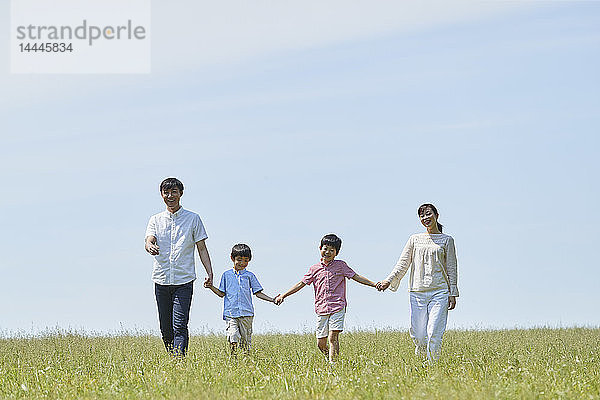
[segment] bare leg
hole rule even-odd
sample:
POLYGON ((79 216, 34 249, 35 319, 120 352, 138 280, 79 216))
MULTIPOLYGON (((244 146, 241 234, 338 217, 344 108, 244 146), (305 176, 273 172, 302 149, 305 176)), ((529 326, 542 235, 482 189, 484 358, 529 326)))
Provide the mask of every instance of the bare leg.
POLYGON ((327 343, 328 338, 326 337, 322 338, 318 338, 317 344, 320 351, 327 357, 328 357, 329 353, 329 349, 327 343))
POLYGON ((339 335, 341 331, 335 330, 329 332, 329 338, 328 336, 329 342, 329 361, 332 362, 336 361, 339 355, 339 335))

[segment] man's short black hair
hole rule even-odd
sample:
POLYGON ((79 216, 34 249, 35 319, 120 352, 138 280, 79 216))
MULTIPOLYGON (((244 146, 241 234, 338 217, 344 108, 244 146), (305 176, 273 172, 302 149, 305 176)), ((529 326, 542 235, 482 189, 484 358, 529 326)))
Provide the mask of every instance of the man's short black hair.
POLYGON ((172 177, 171 178, 167 178, 161 182, 159 189, 161 193, 165 190, 169 190, 177 188, 182 193, 183 193, 184 187, 182 182, 176 178, 172 177))
POLYGON ((334 247, 336 250, 336 252, 338 255, 341 248, 342 241, 337 235, 333 234, 326 234, 321 240, 320 247, 321 249, 324 245, 328 245, 334 247))
POLYGON ((235 245, 234 245, 231 252, 231 256, 234 260, 236 256, 244 257, 247 257, 250 261, 252 257, 252 256, 250 247, 248 245, 244 244, 237 244, 235 245))

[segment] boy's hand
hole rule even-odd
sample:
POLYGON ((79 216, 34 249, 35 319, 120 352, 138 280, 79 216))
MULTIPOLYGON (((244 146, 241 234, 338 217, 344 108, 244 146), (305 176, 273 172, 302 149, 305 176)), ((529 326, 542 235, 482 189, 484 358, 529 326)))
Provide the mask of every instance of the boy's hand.
POLYGON ((377 291, 384 291, 390 286, 390 282, 381 281, 376 284, 377 291))
POLYGON ((279 294, 275 297, 274 302, 278 306, 282 304, 284 300, 282 295, 280 294, 279 294))

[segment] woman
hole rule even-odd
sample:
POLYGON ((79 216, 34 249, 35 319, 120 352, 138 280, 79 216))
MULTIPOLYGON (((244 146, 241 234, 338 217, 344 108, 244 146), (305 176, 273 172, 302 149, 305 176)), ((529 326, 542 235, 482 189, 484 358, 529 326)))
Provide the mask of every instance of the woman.
POLYGON ((410 275, 409 286, 411 310, 411 319, 410 334, 416 346, 414 354, 426 356, 429 361, 435 361, 440 357, 442 339, 446 326, 448 310, 454 309, 456 304, 456 298, 459 294, 457 286, 457 263, 453 237, 442 233, 442 226, 438 221, 439 213, 433 204, 423 204, 418 209, 418 215, 423 226, 428 230, 424 233, 413 234, 409 239, 396 265, 388 277, 376 285, 378 290, 383 291, 390 287, 392 291, 396 291, 402 278, 410 267, 410 275))

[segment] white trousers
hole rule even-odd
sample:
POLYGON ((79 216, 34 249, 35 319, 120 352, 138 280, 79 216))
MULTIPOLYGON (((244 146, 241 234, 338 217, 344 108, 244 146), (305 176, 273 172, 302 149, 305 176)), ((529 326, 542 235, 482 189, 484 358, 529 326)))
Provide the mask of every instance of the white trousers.
POLYGON ((411 320, 410 335, 416 345, 415 354, 418 355, 426 356, 429 361, 435 361, 440 358, 442 338, 446 328, 448 310, 448 303, 449 291, 445 289, 420 292, 410 292, 411 320))

